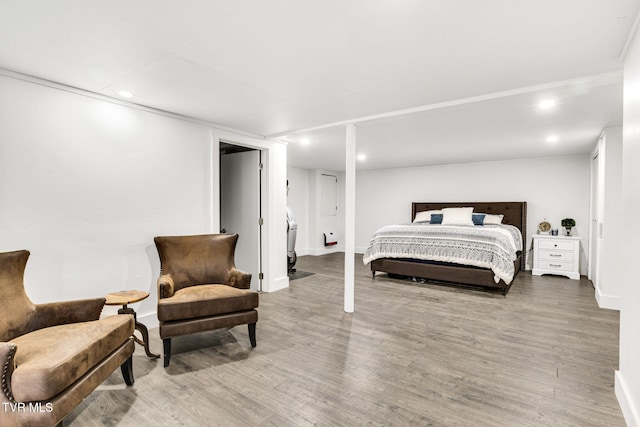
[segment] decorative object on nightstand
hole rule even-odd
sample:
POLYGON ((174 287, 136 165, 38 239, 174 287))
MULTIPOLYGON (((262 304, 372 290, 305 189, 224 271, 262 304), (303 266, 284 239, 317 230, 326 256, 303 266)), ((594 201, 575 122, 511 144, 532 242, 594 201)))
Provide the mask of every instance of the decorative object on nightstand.
POLYGON ((566 236, 570 236, 571 234, 571 230, 576 224, 575 220, 571 218, 565 218, 561 220, 561 226, 565 228, 566 232, 566 236))
POLYGON ((541 234, 549 234, 551 227, 550 223, 546 221, 546 219, 538 224, 538 233, 541 234))
POLYGON ((538 275, 549 274, 562 275, 578 281, 580 277, 579 268, 580 237, 575 236, 533 235, 533 266, 532 275, 538 275))

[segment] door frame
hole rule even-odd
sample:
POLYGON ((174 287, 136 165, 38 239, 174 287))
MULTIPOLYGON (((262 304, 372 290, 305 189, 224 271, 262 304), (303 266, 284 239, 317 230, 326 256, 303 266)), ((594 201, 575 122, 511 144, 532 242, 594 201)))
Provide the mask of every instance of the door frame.
POLYGON ((262 150, 264 167, 263 172, 262 202, 264 223, 263 228, 263 292, 272 292, 289 287, 289 277, 287 273, 287 262, 286 209, 287 143, 279 140, 270 140, 246 134, 241 134, 215 127, 210 129, 210 180, 211 186, 207 195, 202 197, 209 197, 210 203, 209 218, 211 218, 210 229, 215 233, 219 232, 220 222, 218 205, 219 201, 219 181, 218 170, 219 144, 220 140, 239 145, 255 148, 262 150))

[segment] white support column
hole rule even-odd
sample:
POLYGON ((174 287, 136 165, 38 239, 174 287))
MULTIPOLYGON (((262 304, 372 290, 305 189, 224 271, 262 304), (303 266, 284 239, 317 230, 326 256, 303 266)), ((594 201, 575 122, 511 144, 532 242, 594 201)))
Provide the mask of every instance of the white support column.
POLYGON ((354 313, 354 290, 355 270, 354 266, 355 246, 355 200, 356 156, 356 131, 355 124, 350 124, 346 126, 346 150, 345 185, 345 265, 344 307, 344 311, 350 313, 354 313))

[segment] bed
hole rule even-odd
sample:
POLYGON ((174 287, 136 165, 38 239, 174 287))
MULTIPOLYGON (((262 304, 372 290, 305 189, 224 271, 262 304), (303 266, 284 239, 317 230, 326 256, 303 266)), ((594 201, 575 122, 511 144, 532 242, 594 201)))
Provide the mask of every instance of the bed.
MULTIPOLYGON (((525 252, 522 250, 526 241, 526 202, 431 203, 427 202, 412 202, 411 223, 385 227, 377 231, 363 257, 365 264, 369 263, 374 279, 377 272, 385 272, 392 276, 398 276, 423 279, 450 284, 472 285, 501 291, 502 295, 506 295, 519 271, 525 269, 525 252), (503 215, 502 222, 506 227, 491 225, 487 227, 466 227, 474 230, 481 237, 467 237, 468 240, 482 240, 490 228, 515 228, 520 234, 520 244, 515 242, 513 254, 501 256, 500 265, 490 267, 479 261, 468 261, 450 262, 446 256, 431 256, 428 248, 423 251, 426 255, 420 255, 421 259, 412 258, 416 253, 416 249, 405 254, 396 245, 396 241, 392 241, 393 250, 380 250, 380 245, 374 240, 380 236, 406 234, 412 226, 419 230, 429 228, 413 221, 417 216, 429 216, 426 211, 441 210, 445 208, 460 208, 462 207, 473 207, 473 212, 494 215, 503 215), (465 265, 458 262, 470 262, 477 265, 465 265), (506 257, 513 266, 507 265, 506 257)), ((412 239, 414 245, 427 240, 416 237, 412 239)), ((501 234, 509 234, 512 232, 504 231, 501 234)), ((496 249, 496 251, 502 253, 503 249, 496 249)))

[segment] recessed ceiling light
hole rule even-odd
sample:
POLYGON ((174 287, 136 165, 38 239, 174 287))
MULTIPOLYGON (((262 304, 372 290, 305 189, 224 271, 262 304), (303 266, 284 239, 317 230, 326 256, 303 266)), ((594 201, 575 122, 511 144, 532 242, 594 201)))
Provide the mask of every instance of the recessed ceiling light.
POLYGON ((135 95, 132 92, 124 90, 118 92, 119 96, 123 97, 124 98, 131 98, 135 95))
POLYGON ((357 160, 362 161, 366 160, 367 156, 366 155, 361 153, 357 155, 357 160))
POLYGON ((300 140, 300 144, 304 145, 308 145, 310 142, 311 141, 307 138, 303 138, 300 140))
POLYGON ((550 143, 554 143, 558 141, 558 136, 554 135, 552 135, 547 137, 546 141, 550 143))
POLYGON ((541 101, 540 101, 538 105, 540 109, 549 109, 555 106, 556 102, 555 100, 551 99, 546 99, 541 101))

